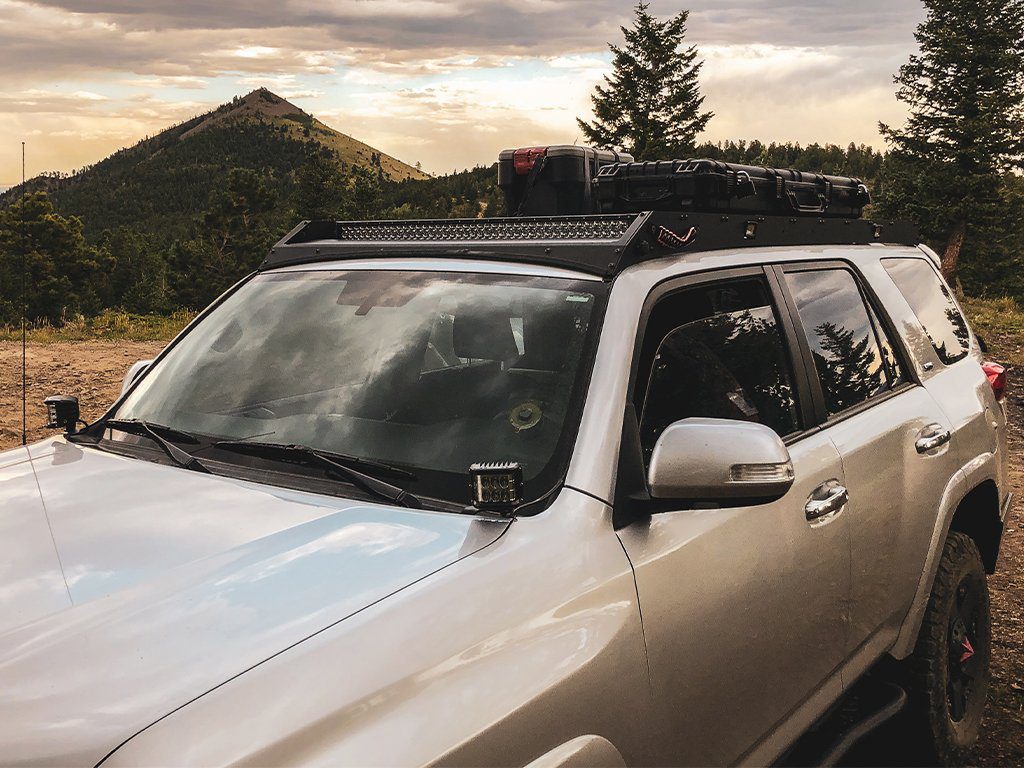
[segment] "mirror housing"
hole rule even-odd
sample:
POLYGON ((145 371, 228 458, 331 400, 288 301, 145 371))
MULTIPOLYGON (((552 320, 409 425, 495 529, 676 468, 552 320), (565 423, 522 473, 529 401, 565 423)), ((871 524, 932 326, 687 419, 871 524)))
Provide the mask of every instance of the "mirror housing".
POLYGON ((123 395, 127 390, 144 371, 152 364, 153 359, 147 360, 139 360, 130 367, 123 379, 119 395, 123 395))
POLYGON ((661 435, 655 445, 648 471, 649 494, 653 499, 719 502, 741 500, 774 501, 785 495, 794 482, 794 470, 788 450, 779 436, 767 426, 757 423, 712 418, 690 418, 673 423, 661 435))

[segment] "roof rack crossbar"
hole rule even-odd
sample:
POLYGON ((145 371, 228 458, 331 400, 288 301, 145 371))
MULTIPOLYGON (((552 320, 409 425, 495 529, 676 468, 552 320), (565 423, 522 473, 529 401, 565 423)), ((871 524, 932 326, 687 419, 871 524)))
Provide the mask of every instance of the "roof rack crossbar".
POLYGON ((897 244, 916 245, 919 241, 915 227, 905 222, 878 223, 862 219, 762 216, 736 214, 655 212, 615 214, 474 219, 366 221, 362 222, 314 221, 300 223, 271 250, 259 269, 320 261, 375 257, 427 257, 495 259, 564 267, 608 277, 639 261, 686 253, 768 246, 897 244))

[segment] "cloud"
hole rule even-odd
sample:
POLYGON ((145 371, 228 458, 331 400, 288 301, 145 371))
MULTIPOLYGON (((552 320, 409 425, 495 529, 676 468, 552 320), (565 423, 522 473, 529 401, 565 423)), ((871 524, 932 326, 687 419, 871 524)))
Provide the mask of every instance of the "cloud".
POLYGON ((236 82, 247 89, 254 89, 262 87, 267 88, 285 99, 316 99, 324 95, 324 91, 315 89, 309 89, 300 84, 295 75, 288 74, 273 76, 257 75, 238 78, 236 82))
POLYGON ((172 75, 158 76, 149 76, 129 78, 119 81, 125 85, 151 89, 174 88, 178 89, 195 90, 205 89, 209 83, 207 78, 178 75, 172 75))
MULTIPOLYGON (((52 135, 54 144, 35 154, 41 169, 75 167, 262 84, 340 129, 410 162, 420 160, 434 172, 488 161, 504 145, 576 139, 575 117, 589 115, 589 93, 609 67, 608 41, 620 41, 619 25, 630 23, 631 3, 609 0, 146 0, 0 0, 0 74, 6 85, 0 97, 0 143, 37 131, 41 140, 52 135), (63 133, 77 130, 87 137, 77 148, 63 133)), ((701 80, 708 107, 717 112, 707 134, 712 138, 752 138, 878 142, 877 120, 900 121, 903 109, 893 100, 891 75, 913 49, 912 31, 923 15, 921 3, 898 0, 691 0, 688 41, 697 44, 706 63, 701 80)), ((679 0, 652 0, 652 12, 663 18, 678 11, 679 0)), ((0 156, 0 180, 10 183, 13 168, 6 155, 0 156)))

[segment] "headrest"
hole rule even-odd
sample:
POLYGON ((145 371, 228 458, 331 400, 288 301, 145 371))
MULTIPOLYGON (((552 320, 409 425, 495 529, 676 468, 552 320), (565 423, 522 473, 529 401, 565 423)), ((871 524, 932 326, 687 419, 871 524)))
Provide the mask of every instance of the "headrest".
POLYGON ((486 307, 471 305, 459 309, 454 316, 453 327, 453 346, 455 354, 462 358, 505 361, 514 360, 518 355, 518 349, 513 332, 507 307, 486 307))

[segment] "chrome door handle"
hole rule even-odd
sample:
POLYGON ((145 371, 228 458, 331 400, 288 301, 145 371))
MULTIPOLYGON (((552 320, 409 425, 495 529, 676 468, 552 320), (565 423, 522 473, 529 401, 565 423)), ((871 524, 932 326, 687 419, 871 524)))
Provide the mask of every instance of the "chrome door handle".
POLYGON ((827 516, 837 513, 845 507, 849 501, 849 492, 843 485, 835 484, 828 488, 828 493, 824 498, 816 499, 812 496, 805 505, 806 520, 815 521, 827 516))
POLYGON ((916 449, 919 454, 925 454, 951 441, 951 431, 938 424, 933 424, 924 428, 915 444, 916 449))

